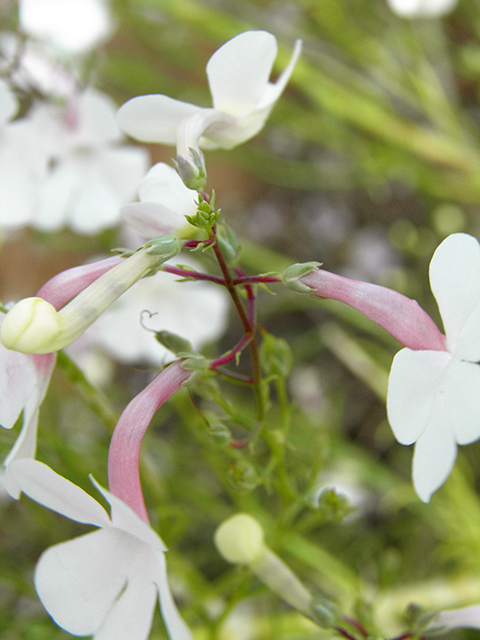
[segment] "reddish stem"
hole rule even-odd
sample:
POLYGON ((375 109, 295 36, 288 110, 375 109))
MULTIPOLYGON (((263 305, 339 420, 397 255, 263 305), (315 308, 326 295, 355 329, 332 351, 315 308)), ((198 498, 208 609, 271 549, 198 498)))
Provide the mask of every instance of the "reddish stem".
POLYGON ((187 278, 191 278, 197 280, 205 280, 213 282, 217 284, 225 286, 225 280, 219 276, 215 276, 188 269, 184 269, 168 265, 162 266, 162 271, 170 273, 187 278))
POLYGON ((210 362, 210 369, 214 369, 227 363, 233 360, 239 352, 241 352, 246 345, 250 342, 251 336, 244 335, 237 345, 225 355, 219 358, 215 359, 210 362))
POLYGON ((262 283, 277 283, 282 282, 280 278, 276 276, 256 276, 244 275, 233 279, 233 285, 251 284, 262 283))
POLYGON ((339 627, 334 627, 335 630, 341 635, 348 640, 357 640, 357 638, 349 633, 343 629, 339 627))

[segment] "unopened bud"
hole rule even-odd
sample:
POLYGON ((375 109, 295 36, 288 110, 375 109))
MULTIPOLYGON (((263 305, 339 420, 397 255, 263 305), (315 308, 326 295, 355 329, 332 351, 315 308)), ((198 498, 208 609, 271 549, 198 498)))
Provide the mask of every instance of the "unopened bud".
POLYGON ((267 375, 273 375, 281 377, 285 377, 289 374, 293 360, 291 350, 289 344, 285 339, 274 336, 266 332, 262 332, 263 340, 260 351, 262 365, 267 375))
POLYGON ((155 331, 155 337, 158 342, 167 349, 177 355, 183 353, 191 353, 193 349, 191 343, 186 339, 172 332, 165 330, 155 331))
POLYGON ((174 167, 187 188, 199 191, 205 190, 207 180, 207 176, 204 158, 203 154, 200 150, 190 147, 189 150, 190 159, 177 154, 176 160, 173 160, 174 167))
POLYGON ((234 232, 227 224, 222 222, 223 223, 218 224, 216 228, 217 233, 216 237, 223 256, 228 266, 232 268, 236 267, 238 265, 240 254, 240 246, 237 238, 234 232))
POLYGON ((74 341, 121 295, 140 279, 155 273, 164 261, 178 253, 181 247, 178 239, 173 236, 164 236, 152 240, 101 276, 82 291, 58 312, 52 305, 41 298, 28 298, 17 303, 5 317, 0 335, 1 342, 8 348, 25 353, 45 354, 62 349, 74 341))
POLYGON ((49 349, 49 345, 54 343, 57 336, 61 331, 63 326, 62 320, 53 305, 41 298, 31 297, 22 300, 11 309, 4 318, 1 328, 0 337, 2 343, 6 348, 25 353, 38 353, 39 345, 43 349, 42 353, 47 353, 55 349, 49 349))
POLYGON ((181 250, 182 246, 178 238, 173 235, 165 235, 150 239, 139 250, 145 249, 147 254, 157 256, 163 262, 175 257, 181 250))
POLYGON ((219 526, 214 535, 214 541, 217 548, 222 557, 229 562, 235 564, 243 564, 248 565, 258 559, 265 550, 263 529, 258 521, 248 514, 242 513, 233 516, 225 521, 219 526))
POLYGON ((288 287, 297 292, 311 294, 312 290, 311 288, 301 282, 300 279, 312 271, 322 266, 322 263, 312 262, 314 261, 306 263, 299 263, 292 265, 285 270, 281 276, 283 283, 288 287))

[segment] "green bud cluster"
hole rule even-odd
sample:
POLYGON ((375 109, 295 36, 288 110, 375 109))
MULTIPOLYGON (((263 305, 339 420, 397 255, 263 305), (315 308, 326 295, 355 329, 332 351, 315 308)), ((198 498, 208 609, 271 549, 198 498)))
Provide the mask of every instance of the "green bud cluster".
POLYGON ((210 203, 200 194, 197 203, 197 211, 195 215, 191 216, 185 215, 188 222, 193 226, 199 228, 211 229, 217 222, 221 212, 221 210, 215 210, 215 195, 213 191, 210 203))

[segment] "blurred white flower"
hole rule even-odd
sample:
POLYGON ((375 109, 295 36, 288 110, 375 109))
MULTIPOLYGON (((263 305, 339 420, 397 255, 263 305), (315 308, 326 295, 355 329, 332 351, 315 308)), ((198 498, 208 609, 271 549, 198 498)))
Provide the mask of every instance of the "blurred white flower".
POLYGON ((130 203, 121 208, 121 214, 124 220, 146 238, 150 238, 166 234, 176 233, 188 224, 184 215, 194 215, 197 208, 196 204, 197 192, 186 187, 177 172, 170 166, 164 163, 157 163, 150 169, 145 177, 141 182, 138 190, 140 202, 130 203))
POLYGON ((120 218, 120 207, 134 197, 138 184, 148 168, 148 154, 144 149, 120 144, 122 136, 115 119, 116 106, 109 97, 95 90, 88 90, 69 101, 66 106, 43 104, 35 106, 25 118, 9 125, 5 142, 0 148, 0 154, 13 159, 7 169, 0 177, 0 195, 3 199, 0 215, 0 226, 15 227, 27 224, 46 231, 53 231, 67 225, 79 233, 92 234, 117 223, 120 218), (11 167, 20 167, 17 176, 11 167), (22 162, 26 165, 22 171, 22 162))
MULTIPOLYGON (((151 330, 167 330, 189 340, 194 349, 199 349, 203 343, 218 339, 226 328, 229 303, 228 297, 223 287, 202 281, 177 282, 178 277, 168 273, 159 272, 138 282, 118 299, 69 349, 69 353, 78 364, 83 368, 83 359, 90 349, 99 349, 105 351, 116 360, 122 363, 131 364, 142 362, 155 366, 161 365, 172 354, 157 342, 151 330)), ((199 269, 200 265, 190 258, 182 256, 175 258, 175 264, 180 262, 193 268, 199 269)))
POLYGON ((56 48, 69 53, 79 54, 89 50, 108 38, 113 32, 114 25, 106 0, 19 0, 19 21, 21 29, 31 36, 47 42, 56 48))
POLYGON ((387 0, 390 7, 395 13, 402 17, 410 18, 433 17, 440 17, 451 12, 455 7, 458 0, 387 0))
POLYGON ((38 192, 40 185, 47 175, 48 159, 48 149, 43 143, 41 137, 37 135, 37 128, 31 121, 24 119, 11 121, 18 111, 19 105, 15 95, 4 81, 0 81, 0 226, 11 226, 9 221, 14 220, 17 227, 28 223, 35 205, 38 192))
POLYGON ((54 98, 70 99, 76 93, 78 81, 72 68, 72 60, 67 65, 65 60, 61 62, 42 43, 30 40, 24 40, 15 33, 11 32, 2 32, 0 36, 0 70, 10 78, 12 85, 28 93, 32 92, 54 98))

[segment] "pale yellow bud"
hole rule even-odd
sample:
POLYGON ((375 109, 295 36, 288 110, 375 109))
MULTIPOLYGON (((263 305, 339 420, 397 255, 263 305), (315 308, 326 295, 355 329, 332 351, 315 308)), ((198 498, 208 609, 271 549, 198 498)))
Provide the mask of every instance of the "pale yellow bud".
POLYGON ((54 350, 50 345, 54 345, 57 337, 62 330, 63 326, 62 320, 55 308, 49 303, 41 298, 32 297, 21 300, 6 314, 1 327, 0 336, 1 343, 7 348, 24 353, 47 353, 54 350))
POLYGON ((250 515, 241 513, 233 516, 222 523, 217 529, 214 536, 214 542, 220 554, 229 562, 236 564, 250 564, 259 558, 265 550, 264 539, 264 532, 259 522, 250 515))

